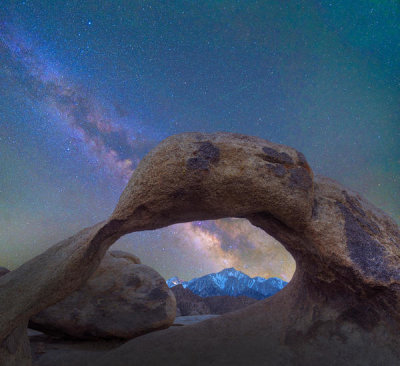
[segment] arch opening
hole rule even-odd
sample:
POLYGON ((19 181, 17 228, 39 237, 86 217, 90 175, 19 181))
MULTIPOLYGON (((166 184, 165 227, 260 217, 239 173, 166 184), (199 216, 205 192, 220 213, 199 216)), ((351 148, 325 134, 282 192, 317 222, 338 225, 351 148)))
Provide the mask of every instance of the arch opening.
POLYGON ((263 299, 270 297, 284 288, 291 279, 296 269, 295 260, 280 242, 261 229, 251 224, 249 220, 240 218, 225 218, 216 220, 196 221, 177 224, 160 229, 126 235, 115 244, 114 248, 130 252, 140 257, 143 263, 157 270, 165 279, 177 298, 177 314, 182 316, 212 313, 223 313, 227 310, 233 311, 263 299), (240 301, 233 299, 210 299, 217 296, 240 297, 240 301), (230 303, 228 307, 221 307, 222 301, 230 303))

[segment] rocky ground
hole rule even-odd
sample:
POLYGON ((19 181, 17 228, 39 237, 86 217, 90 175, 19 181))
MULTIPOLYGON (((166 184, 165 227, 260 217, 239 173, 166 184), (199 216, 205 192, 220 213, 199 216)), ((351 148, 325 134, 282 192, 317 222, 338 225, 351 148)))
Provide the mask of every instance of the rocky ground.
POLYGON ((42 333, 29 336, 32 355, 33 366, 85 366, 105 352, 122 345, 125 342, 121 340, 101 340, 93 341, 69 340, 57 337, 46 335, 42 333))
MULTIPOLYGON (((62 337, 51 336, 28 328, 28 333, 32 355, 33 366, 85 366, 94 361, 104 353, 120 346, 126 342, 125 340, 79 340, 66 339, 62 337)), ((207 315, 183 316, 176 318, 172 326, 185 326, 195 324, 205 320, 213 318, 219 315, 207 315)))

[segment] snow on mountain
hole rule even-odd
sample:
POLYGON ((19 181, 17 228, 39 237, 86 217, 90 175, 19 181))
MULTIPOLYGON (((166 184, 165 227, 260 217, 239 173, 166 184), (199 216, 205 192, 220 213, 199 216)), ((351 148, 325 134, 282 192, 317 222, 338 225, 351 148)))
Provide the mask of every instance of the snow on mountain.
POLYGON ((182 284, 184 288, 186 288, 187 282, 187 281, 182 280, 175 276, 171 278, 166 281, 167 284, 170 288, 180 284, 182 284))
POLYGON ((259 276, 252 278, 242 272, 232 268, 227 268, 217 273, 213 273, 187 281, 183 281, 176 277, 167 280, 168 287, 172 287, 178 284, 181 284, 196 294, 203 297, 218 296, 246 296, 258 299, 263 299, 271 296, 286 286, 287 282, 284 281, 278 278, 272 278, 266 279, 259 276))

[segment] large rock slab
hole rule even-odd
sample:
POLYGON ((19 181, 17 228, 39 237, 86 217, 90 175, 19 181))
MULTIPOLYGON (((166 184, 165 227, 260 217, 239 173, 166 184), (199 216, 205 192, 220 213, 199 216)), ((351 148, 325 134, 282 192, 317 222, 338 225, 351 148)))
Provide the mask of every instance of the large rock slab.
POLYGON ((400 229, 390 218, 357 194, 326 178, 314 176, 304 156, 292 148, 253 137, 227 133, 206 134, 186 133, 168 138, 146 156, 135 171, 109 220, 66 242, 56 246, 16 270, 0 278, 0 341, 34 314, 65 297, 81 285, 95 270, 108 247, 120 236, 129 232, 154 229, 180 222, 231 217, 246 218, 280 241, 294 257, 297 267, 292 282, 276 295, 239 311, 184 327, 174 327, 135 338, 96 361, 93 365, 233 365, 350 365, 395 365, 400 363, 400 229))
POLYGON ((85 339, 104 338, 102 339, 119 338, 129 339, 148 332, 169 327, 174 321, 176 310, 175 297, 166 284, 164 278, 153 269, 140 263, 139 259, 131 254, 120 251, 108 251, 98 268, 83 286, 58 303, 44 310, 32 317, 29 324, 30 328, 55 335, 59 335, 85 339))
POLYGON ((386 215, 357 194, 327 178, 314 176, 303 155, 292 149, 255 138, 225 133, 208 135, 195 133, 174 136, 164 141, 143 160, 123 193, 112 218, 120 223, 123 231, 157 227, 183 221, 213 219, 223 217, 240 217, 248 219, 281 242, 293 256, 297 265, 295 275, 288 286, 276 295, 242 310, 186 327, 169 329, 132 340, 99 360, 98 365, 130 365, 134 356, 137 364, 204 365, 210 364, 223 365, 309 365, 359 365, 400 364, 400 304, 400 232, 398 226, 386 215), (157 354, 150 353, 156 343, 157 354))

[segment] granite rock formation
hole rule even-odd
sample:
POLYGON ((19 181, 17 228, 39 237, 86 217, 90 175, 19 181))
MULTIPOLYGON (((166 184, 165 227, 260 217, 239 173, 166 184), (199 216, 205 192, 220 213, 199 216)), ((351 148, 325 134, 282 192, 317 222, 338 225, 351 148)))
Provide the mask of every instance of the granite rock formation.
POLYGON ((176 299, 176 306, 177 316, 184 316, 201 315, 212 314, 210 308, 205 302, 203 298, 195 294, 191 291, 184 288, 181 284, 171 288, 172 293, 173 292, 176 299))
POLYGON ((204 298, 205 303, 207 304, 210 310, 210 314, 222 315, 223 314, 239 310, 244 308, 257 302, 259 300, 245 296, 236 296, 238 297, 230 296, 213 296, 204 298))
POLYGON ((204 298, 195 294, 187 288, 184 288, 181 284, 173 287, 171 289, 174 294, 176 299, 177 313, 180 316, 191 316, 198 315, 215 314, 219 315, 238 310, 257 302, 255 299, 244 296, 212 296, 204 298))
POLYGON ((0 366, 26 366, 31 365, 27 333, 28 319, 42 310, 64 298, 82 285, 96 269, 109 246, 117 240, 120 235, 111 229, 106 223, 102 222, 79 232, 73 236, 55 245, 38 256, 25 263, 18 268, 0 278, 0 342, 8 343, 11 336, 13 346, 0 354, 0 366))
MULTIPOLYGON (((398 226, 386 215, 355 193, 324 177, 315 177, 304 156, 292 148, 272 143, 259 138, 229 133, 202 134, 186 133, 166 138, 142 160, 124 191, 114 212, 107 221, 90 228, 55 246, 0 279, 0 340, 4 339, 34 314, 65 297, 81 285, 94 272, 108 247, 122 235, 135 231, 154 229, 180 222, 231 217, 245 218, 280 241, 296 260, 297 268, 292 281, 276 295, 241 310, 186 327, 174 327, 133 339, 98 359, 95 365, 184 365, 249 365, 292 365, 394 365, 400 363, 400 341, 398 336, 400 327, 400 232, 398 226)), ((8 365, 15 356, 2 363, 8 365)))
POLYGON ((122 338, 129 339, 155 330, 169 327, 174 321, 176 309, 175 297, 161 276, 153 269, 145 265, 140 264, 140 260, 136 256, 120 251, 108 251, 98 268, 83 286, 61 301, 33 316, 30 321, 29 327, 46 333, 83 339, 103 339, 122 338))
MULTIPOLYGON (((21 365, 21 366, 30 365, 30 358, 31 358, 29 342, 26 332, 27 325, 24 323, 15 328, 1 343, 0 346, 0 360, 7 360, 6 366, 10 365, 14 366, 21 365)), ((10 272, 6 267, 0 267, 0 278, 10 272)))

